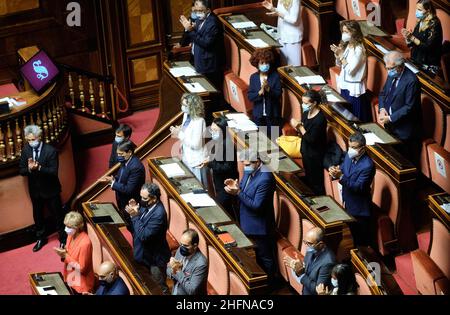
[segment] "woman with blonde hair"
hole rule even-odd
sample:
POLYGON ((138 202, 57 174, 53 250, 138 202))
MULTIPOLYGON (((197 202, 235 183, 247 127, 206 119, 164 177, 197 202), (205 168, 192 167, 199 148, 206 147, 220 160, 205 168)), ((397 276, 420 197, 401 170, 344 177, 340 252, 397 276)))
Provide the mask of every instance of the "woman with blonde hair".
POLYGON ((181 141, 182 160, 202 183, 207 187, 207 181, 205 167, 205 162, 208 158, 207 151, 205 144, 205 137, 206 125, 204 117, 204 104, 202 98, 196 94, 184 93, 181 98, 181 110, 184 114, 182 124, 179 126, 173 126, 170 128, 172 137, 177 138, 181 141))
POLYGON ((87 233, 84 231, 84 220, 81 214, 72 210, 71 212, 67 213, 64 220, 65 230, 68 236, 65 248, 54 248, 56 253, 64 263, 64 269, 63 273, 65 282, 76 292, 80 294, 84 292, 92 292, 94 287, 95 277, 93 269, 92 256, 92 244, 87 233))
POLYGON ((367 58, 366 51, 364 47, 364 39, 358 22, 353 20, 341 21, 341 27, 342 39, 339 45, 331 45, 330 48, 334 53, 336 60, 336 65, 341 66, 341 71, 337 79, 337 85, 341 94, 352 106, 352 113, 359 118, 360 121, 367 122, 371 120, 371 116, 370 105, 366 95, 367 63, 367 58))

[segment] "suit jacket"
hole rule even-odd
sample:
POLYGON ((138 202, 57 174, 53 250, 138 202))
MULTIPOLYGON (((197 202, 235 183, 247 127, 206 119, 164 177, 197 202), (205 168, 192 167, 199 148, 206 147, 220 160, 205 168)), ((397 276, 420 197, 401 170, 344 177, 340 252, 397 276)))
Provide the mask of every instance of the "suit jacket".
POLYGON ((33 157, 33 149, 28 144, 24 146, 21 155, 19 166, 19 171, 20 175, 28 177, 28 184, 30 196, 33 197, 49 198, 57 196, 61 191, 61 186, 58 177, 58 152, 50 145, 43 143, 42 146, 41 151, 37 160, 41 166, 41 170, 29 172, 28 167, 28 159, 33 157))
POLYGON ((166 267, 171 255, 169 247, 166 239, 166 235, 168 227, 167 216, 166 212, 162 203, 158 202, 150 212, 141 219, 142 215, 146 209, 142 208, 140 210, 140 214, 131 219, 134 231, 133 238, 134 257, 136 261, 150 268, 151 266, 166 267))
POLYGON ((117 156, 117 151, 118 143, 115 141, 113 141, 112 146, 112 148, 109 160, 109 169, 116 165, 118 163, 117 156))
POLYGON ((303 288, 302 295, 317 295, 316 286, 322 283, 329 287, 331 286, 331 272, 333 268, 336 263, 336 259, 334 253, 326 246, 318 255, 307 252, 304 259, 305 267, 305 273, 299 277, 302 285, 303 283, 303 288))
POLYGON ((240 222, 243 232, 248 235, 269 235, 273 231, 275 224, 273 202, 273 196, 276 184, 272 173, 266 166, 262 165, 260 169, 256 171, 246 188, 244 189, 250 175, 245 173, 239 187, 241 191, 238 195, 240 203, 240 222))
POLYGON ((186 33, 194 47, 194 64, 196 71, 202 74, 215 72, 221 70, 225 63, 225 50, 224 43, 223 28, 216 15, 211 12, 204 21, 197 21, 193 30, 186 33))
POLYGON ((130 199, 140 200, 140 191, 145 181, 145 169, 139 158, 133 155, 130 159, 127 164, 122 164, 115 178, 114 185, 113 183, 112 188, 116 193, 116 197, 118 208, 122 211, 128 203, 130 199))
POLYGON ((253 104, 253 117, 256 119, 263 117, 263 108, 264 102, 267 116, 276 118, 280 117, 281 105, 280 107, 281 85, 280 78, 276 70, 269 72, 267 80, 270 87, 270 91, 261 96, 258 93, 261 88, 260 72, 253 73, 250 78, 250 83, 248 91, 248 98, 253 104))
POLYGON ((77 275, 79 275, 79 285, 71 285, 72 288, 79 293, 88 292, 92 292, 93 288, 94 288, 95 278, 92 259, 92 244, 87 232, 81 232, 74 241, 71 235, 68 236, 66 245, 67 253, 64 263, 64 269, 63 273, 65 282, 76 281, 77 275))
MULTIPOLYGON (((172 294, 181 295, 207 295, 208 262, 206 258, 199 249, 195 254, 190 258, 186 266, 183 266, 182 270, 178 271, 176 274, 172 274, 172 269, 169 265, 167 268, 167 276, 175 281, 172 294)), ((175 255, 175 259, 181 261, 184 257, 180 254, 180 250, 178 249, 175 255)))
MULTIPOLYGON (((392 113, 390 116, 391 122, 386 124, 386 128, 401 140, 406 140, 415 138, 419 135, 421 120, 421 110, 420 87, 419 82, 415 74, 407 68, 405 67, 403 72, 399 80, 393 96, 391 105, 392 113)), ((389 114, 388 104, 385 104, 387 97, 392 86, 393 78, 389 77, 388 78, 379 96, 379 109, 385 108, 389 114)))
POLYGON ((96 295, 130 295, 130 294, 129 290, 124 281, 121 277, 117 277, 117 279, 110 285, 100 285, 96 292, 96 295))
POLYGON ((342 197, 345 204, 345 207, 348 213, 354 216, 370 216, 371 202, 372 198, 371 185, 375 175, 375 167, 371 158, 366 154, 362 155, 360 159, 354 163, 347 154, 345 157, 343 162, 340 167, 344 176, 340 179, 340 183, 342 186, 342 197))

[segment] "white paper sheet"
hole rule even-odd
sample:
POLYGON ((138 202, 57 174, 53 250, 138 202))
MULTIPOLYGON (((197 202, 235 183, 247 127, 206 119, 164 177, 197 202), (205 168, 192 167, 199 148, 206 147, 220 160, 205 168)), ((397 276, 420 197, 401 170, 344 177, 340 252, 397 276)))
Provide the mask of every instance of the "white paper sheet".
POLYGON ((175 77, 188 76, 193 76, 198 75, 194 68, 188 67, 176 67, 170 69, 170 73, 175 77))
POLYGON ((352 7, 353 11, 356 16, 361 17, 361 14, 359 6, 359 1, 357 0, 352 0, 352 7))
POLYGON ((230 93, 235 101, 238 102, 239 102, 239 97, 236 83, 231 80, 229 81, 230 93))
POLYGON ((269 47, 269 45, 261 39, 257 38, 258 39, 247 39, 245 40, 253 46, 253 47, 258 48, 264 48, 269 47))
POLYGON ((448 213, 450 213, 450 203, 447 203, 440 206, 440 207, 446 211, 448 213))
POLYGON ((371 132, 369 133, 365 133, 364 136, 366 140, 366 145, 374 145, 376 143, 384 143, 375 133, 371 132))
POLYGON ((233 113, 231 114, 227 114, 226 117, 231 120, 233 120, 237 122, 246 121, 250 120, 250 118, 246 115, 242 113, 233 113))
POLYGON ((189 193, 180 195, 185 201, 185 202, 189 203, 194 207, 209 207, 216 206, 216 202, 207 194, 206 193, 196 194, 192 193, 189 193))
POLYGON ((386 54, 389 50, 385 48, 381 45, 379 44, 375 44, 376 48, 382 52, 384 54, 386 54))
POLYGON ((346 102, 341 99, 332 94, 326 94, 327 100, 327 101, 332 102, 346 102))
POLYGON ((43 290, 46 288, 50 288, 47 286, 45 287, 36 287, 37 291, 38 291, 39 295, 58 295, 57 291, 55 289, 49 290, 43 290))
POLYGON ((197 82, 192 82, 194 83, 184 83, 184 86, 190 91, 188 92, 195 93, 199 93, 206 92, 206 90, 201 84, 197 82))
POLYGON ((169 178, 175 177, 184 176, 186 175, 185 171, 176 163, 172 163, 170 164, 160 165, 161 168, 166 174, 169 178))
POLYGON ((239 125, 238 128, 239 130, 244 131, 256 131, 258 130, 258 126, 255 124, 246 124, 244 125, 239 125))
POLYGON ((419 73, 421 71, 415 67, 415 66, 410 63, 406 62, 405 65, 408 68, 415 74, 419 73))
POLYGON ((304 77, 296 76, 295 78, 299 84, 326 84, 326 82, 322 76, 318 75, 315 75, 311 76, 302 76, 304 77))
POLYGON ((254 22, 250 21, 246 21, 248 22, 240 22, 232 23, 232 25, 235 29, 252 28, 257 27, 257 26, 254 22))
POLYGON ((434 154, 436 169, 436 170, 439 174, 445 178, 447 178, 446 173, 445 161, 443 157, 436 152, 434 154))

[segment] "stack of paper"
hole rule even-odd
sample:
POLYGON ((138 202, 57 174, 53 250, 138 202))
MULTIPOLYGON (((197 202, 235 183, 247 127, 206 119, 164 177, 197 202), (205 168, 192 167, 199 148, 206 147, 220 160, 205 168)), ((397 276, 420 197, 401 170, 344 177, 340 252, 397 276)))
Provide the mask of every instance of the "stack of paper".
POLYGON ((445 203, 447 204, 442 204, 441 207, 443 209, 448 213, 450 213, 450 203, 445 203))
POLYGON ((406 61, 405 66, 408 68, 415 74, 419 73, 421 71, 415 67, 415 66, 408 62, 407 63, 406 61))
POLYGON ((249 117, 242 113, 234 113, 232 114, 228 114, 225 116, 229 119, 228 124, 229 128, 234 128, 243 131, 257 131, 258 129, 257 125, 252 121, 249 118, 249 117))
POLYGON ((207 194, 205 193, 195 194, 191 192, 191 193, 184 194, 180 195, 183 199, 185 202, 189 203, 194 207, 211 207, 216 206, 216 202, 207 194))
POLYGON ((332 93, 328 93, 326 94, 327 100, 327 101, 332 102, 344 102, 346 101, 339 98, 333 94, 332 93))
POLYGON ((169 178, 184 176, 186 175, 185 171, 176 163, 169 163, 171 164, 160 165, 161 168, 166 174, 169 178))
POLYGON ((47 286, 45 287, 36 287, 37 291, 38 291, 39 295, 58 295, 57 291, 52 287, 51 286, 47 286))
POLYGON ((24 99, 19 98, 15 98, 5 97, 0 99, 0 103, 6 102, 8 103, 10 108, 16 106, 21 106, 27 104, 26 100, 24 99))
POLYGON ((379 138, 375 133, 371 132, 370 133, 366 133, 364 134, 366 141, 366 145, 374 145, 376 143, 384 143, 384 141, 379 138))
POLYGON ((236 29, 253 28, 257 27, 257 26, 254 22, 250 21, 245 21, 247 22, 238 22, 232 23, 232 26, 236 29))
POLYGON ((305 76, 299 77, 301 76, 296 76, 295 78, 298 82, 300 85, 305 84, 326 84, 326 82, 321 75, 314 75, 312 76, 305 76))
POLYGON ((174 77, 189 76, 193 76, 198 75, 194 68, 188 67, 175 67, 177 68, 172 68, 171 67, 170 72, 174 77))
POLYGON ((192 82, 194 83, 184 83, 184 86, 190 91, 188 92, 195 93, 199 93, 206 92, 206 90, 201 84, 197 82, 192 82))
POLYGON ((227 114, 226 117, 231 120, 238 121, 245 121, 251 119, 248 116, 242 113, 230 113, 232 114, 227 114))
POLYGON ((376 48, 380 50, 383 54, 386 54, 388 51, 389 50, 383 47, 383 46, 379 44, 375 44, 376 48))
POLYGON ((254 47, 257 48, 264 48, 269 47, 269 45, 261 39, 257 38, 258 39, 246 39, 246 41, 254 47))

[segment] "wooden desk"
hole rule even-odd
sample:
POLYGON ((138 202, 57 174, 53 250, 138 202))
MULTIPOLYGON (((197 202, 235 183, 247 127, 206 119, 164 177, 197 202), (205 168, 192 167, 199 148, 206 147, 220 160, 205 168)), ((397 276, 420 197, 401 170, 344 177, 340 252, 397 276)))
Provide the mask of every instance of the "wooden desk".
POLYGON ((89 224, 93 227, 102 245, 107 248, 116 264, 124 273, 132 286, 134 294, 139 295, 162 295, 162 291, 158 284, 153 279, 147 267, 138 263, 134 260, 133 249, 120 230, 118 225, 114 224, 95 224, 93 220, 92 211, 90 207, 90 202, 83 202, 82 207, 84 216, 89 224))
POLYGON ((357 272, 365 278, 373 295, 404 295, 392 274, 377 255, 374 250, 369 247, 361 247, 360 249, 351 249, 351 262, 356 272, 357 272), (378 270, 380 273, 376 274, 378 270), (379 265, 379 268, 375 267, 379 265))
POLYGON ((232 221, 223 208, 217 204, 213 207, 207 207, 195 208, 184 200, 180 195, 191 192, 194 189, 203 189, 202 185, 182 162, 176 158, 154 158, 148 160, 149 169, 152 176, 158 180, 167 192, 171 198, 175 200, 180 206, 188 219, 194 223, 200 229, 208 244, 214 247, 220 254, 230 270, 236 273, 245 284, 251 294, 262 292, 262 289, 267 286, 267 275, 256 262, 253 243, 248 239, 240 229, 238 223, 232 221), (223 244, 206 224, 212 223, 220 229, 229 231, 237 242, 237 247, 226 248, 223 244), (186 175, 182 177, 169 178, 160 166, 176 163, 183 169, 186 175), (214 218, 208 218, 212 213, 215 213, 214 218))
POLYGON ((450 214, 444 210, 441 206, 442 204, 446 203, 450 203, 450 194, 444 193, 439 193, 441 194, 430 195, 428 198, 428 204, 430 211, 431 209, 432 216, 440 221, 445 225, 448 230, 450 230, 450 214))
POLYGON ((32 290, 33 295, 72 295, 72 291, 70 287, 64 282, 62 274, 60 272, 48 273, 42 272, 40 273, 33 273, 29 274, 29 280, 32 290))

